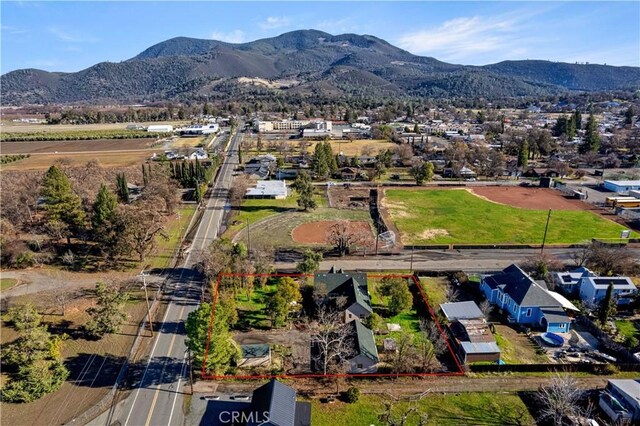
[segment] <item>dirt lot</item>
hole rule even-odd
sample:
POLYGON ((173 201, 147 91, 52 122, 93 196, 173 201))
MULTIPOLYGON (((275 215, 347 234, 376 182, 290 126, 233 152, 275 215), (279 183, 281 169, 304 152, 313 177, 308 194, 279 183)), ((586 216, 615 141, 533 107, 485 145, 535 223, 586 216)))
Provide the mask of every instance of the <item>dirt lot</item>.
MULTIPOLYGON (((340 221, 316 221, 302 224, 293 229, 292 234, 293 240, 299 243, 306 244, 328 244, 328 237, 332 226, 340 221)), ((355 221, 349 221, 349 229, 353 234, 361 235, 364 240, 364 244, 358 244, 373 247, 375 244, 375 239, 369 222, 355 221)))
POLYGON ((369 210, 369 201, 370 190, 369 188, 355 187, 346 188, 343 186, 335 186, 328 189, 328 195, 330 207, 335 208, 342 208, 364 210, 369 210))
POLYGON ((149 149, 155 140, 154 138, 143 138, 139 139, 109 139, 89 140, 67 141, 40 141, 18 142, 1 142, 0 149, 3 155, 12 154, 34 154, 57 153, 73 153, 103 151, 130 150, 149 149))
POLYGON ((568 210, 589 210, 592 208, 588 204, 578 200, 567 199, 558 191, 553 189, 545 188, 509 187, 500 187, 489 186, 485 187, 474 187, 468 191, 489 201, 516 207, 528 209, 541 209, 568 210))
MULTIPOLYGON (((362 155, 376 155, 383 150, 392 149, 398 145, 384 140, 364 139, 362 140, 356 140, 352 141, 344 140, 339 141, 337 140, 331 140, 330 143, 334 153, 342 153, 347 156, 362 155)), ((312 153, 317 142, 310 144, 306 151, 312 153)))

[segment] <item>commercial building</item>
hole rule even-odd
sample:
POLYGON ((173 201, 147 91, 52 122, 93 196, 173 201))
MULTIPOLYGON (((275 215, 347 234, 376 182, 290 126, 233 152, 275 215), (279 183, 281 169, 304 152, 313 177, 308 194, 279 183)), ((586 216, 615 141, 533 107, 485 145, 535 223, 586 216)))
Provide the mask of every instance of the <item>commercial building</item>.
POLYGON ((640 190, 640 180, 615 181, 611 180, 604 180, 604 187, 609 190, 621 194, 628 193, 628 191, 636 190, 640 190))

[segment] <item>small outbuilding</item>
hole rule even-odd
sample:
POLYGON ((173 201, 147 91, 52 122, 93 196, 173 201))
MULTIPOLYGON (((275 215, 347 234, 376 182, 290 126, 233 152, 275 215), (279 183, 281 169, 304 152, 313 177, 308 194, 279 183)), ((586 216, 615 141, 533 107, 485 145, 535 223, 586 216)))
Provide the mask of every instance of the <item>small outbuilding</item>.
POLYGON ((248 344, 246 345, 241 345, 242 358, 237 366, 241 367, 265 367, 271 365, 271 347, 267 344, 248 344))

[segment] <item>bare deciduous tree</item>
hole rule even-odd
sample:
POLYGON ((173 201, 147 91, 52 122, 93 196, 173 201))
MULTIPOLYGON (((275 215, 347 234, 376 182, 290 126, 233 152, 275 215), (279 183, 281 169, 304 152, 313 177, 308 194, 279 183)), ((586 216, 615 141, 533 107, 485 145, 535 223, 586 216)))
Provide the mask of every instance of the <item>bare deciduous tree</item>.
POLYGON ((168 238, 164 225, 164 219, 160 213, 146 203, 136 203, 130 205, 124 206, 122 213, 122 219, 124 224, 127 242, 129 247, 139 256, 139 260, 143 261, 148 253, 154 248, 157 235, 163 238, 168 238))
POLYGON ((483 314, 485 318, 488 318, 492 311, 493 311, 493 307, 489 301, 488 299, 485 299, 478 305, 480 310, 483 314))
POLYGON ((325 375, 331 372, 338 372, 344 368, 348 361, 354 354, 354 346, 353 337, 350 328, 342 324, 340 312, 335 310, 331 310, 325 306, 320 306, 317 310, 316 320, 311 321, 307 320, 307 326, 312 334, 311 340, 312 352, 312 361, 319 370, 325 375))
POLYGON ((432 372, 438 364, 437 357, 443 354, 447 348, 446 341, 434 321, 427 321, 423 319, 420 323, 420 332, 417 337, 417 347, 420 359, 421 367, 421 372, 432 372))
POLYGON ((419 426, 423 426, 429 424, 429 419, 428 414, 419 412, 417 406, 413 405, 407 408, 403 412, 394 413, 394 407, 393 403, 385 403, 385 409, 382 413, 378 414, 378 419, 384 426, 404 426, 408 424, 419 426))
POLYGON ((540 386, 536 396, 540 404, 539 419, 548 421, 557 426, 562 426, 567 419, 584 416, 584 412, 579 403, 584 395, 584 391, 578 387, 576 379, 566 374, 555 376, 548 385, 540 386))
POLYGON ((413 335, 411 333, 404 331, 396 340, 396 351, 391 361, 393 373, 410 373, 414 372, 418 361, 418 353, 414 343, 413 335))
POLYGON ((447 286, 446 297, 449 302, 455 302, 459 299, 460 295, 460 291, 452 285, 448 285, 450 286, 447 286))
POLYGON ((253 183, 251 178, 244 174, 242 174, 234 179, 233 183, 230 189, 229 196, 231 205, 235 208, 239 207, 243 198, 245 197, 247 190, 253 183))
POLYGON ((331 226, 328 232, 327 239, 330 244, 334 245, 340 256, 342 256, 349 253, 352 247, 358 244, 362 244, 366 239, 367 236, 365 232, 357 228, 352 227, 348 221, 341 221, 331 226))

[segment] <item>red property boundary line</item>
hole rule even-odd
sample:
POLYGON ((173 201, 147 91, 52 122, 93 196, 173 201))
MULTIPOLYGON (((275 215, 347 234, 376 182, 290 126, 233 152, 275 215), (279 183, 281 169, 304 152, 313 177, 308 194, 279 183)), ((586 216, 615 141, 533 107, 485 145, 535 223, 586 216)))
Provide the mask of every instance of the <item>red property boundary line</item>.
POLYGON ((427 309, 445 342, 450 354, 459 370, 455 372, 429 373, 390 373, 384 374, 380 373, 328 374, 327 375, 314 373, 304 374, 255 375, 211 375, 206 373, 205 368, 210 346, 212 329, 213 326, 220 285, 222 277, 266 277, 313 277, 313 275, 307 274, 245 274, 219 273, 217 279, 214 293, 212 311, 209 326, 201 376, 205 380, 242 379, 270 379, 279 378, 283 379, 300 378, 365 378, 370 377, 384 378, 407 377, 436 377, 459 376, 465 375, 463 369, 458 359, 453 350, 449 340, 426 297, 425 293, 418 279, 413 275, 373 274, 367 274, 367 278, 402 278, 406 279, 411 278, 419 290, 427 309))

